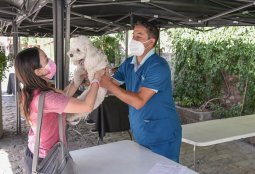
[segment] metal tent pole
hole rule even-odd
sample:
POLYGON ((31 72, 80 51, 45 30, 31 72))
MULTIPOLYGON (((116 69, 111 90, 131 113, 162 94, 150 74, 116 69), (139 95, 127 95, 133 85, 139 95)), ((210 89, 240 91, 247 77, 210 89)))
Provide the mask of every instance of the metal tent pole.
POLYGON ((65 87, 68 83, 69 79, 69 66, 70 62, 68 57, 67 54, 67 53, 70 49, 70 17, 71 7, 70 3, 68 3, 69 1, 67 0, 66 7, 66 13, 65 30, 65 55, 64 53, 65 61, 64 59, 65 65, 64 63, 65 68, 64 81, 64 85, 65 87))
POLYGON ((129 32, 128 34, 129 30, 126 30, 125 35, 126 33, 125 44, 125 51, 126 59, 128 56, 128 42, 129 32))
MULTIPOLYGON (((15 76, 15 95, 16 111, 16 119, 17 117, 16 124, 16 133, 19 134, 21 133, 21 117, 19 107, 19 89, 18 80, 15 76)), ((12 23, 12 27, 13 43, 13 50, 14 56, 15 58, 18 52, 18 29, 16 21, 13 21, 12 23)))
POLYGON ((53 3, 53 25, 54 45, 54 51, 55 61, 57 65, 56 81, 55 82, 56 88, 61 89, 65 88, 64 87, 64 60, 63 62, 64 54, 64 19, 64 1, 62 0, 54 0, 53 3))
POLYGON ((161 47, 160 40, 160 33, 161 33, 159 28, 159 32, 158 45, 158 50, 159 56, 161 56, 161 52, 160 47, 161 47))

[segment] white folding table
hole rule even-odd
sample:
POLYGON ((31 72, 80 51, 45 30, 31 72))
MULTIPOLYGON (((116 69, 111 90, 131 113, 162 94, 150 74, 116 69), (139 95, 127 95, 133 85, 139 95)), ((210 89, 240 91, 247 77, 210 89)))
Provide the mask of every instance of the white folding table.
MULTIPOLYGON (((150 169, 157 163, 168 165, 172 165, 180 167, 184 167, 180 164, 177 163, 157 154, 152 152, 146 148, 143 147, 132 141, 128 140, 91 147, 83 149, 72 151, 70 153, 78 167, 78 173, 81 174, 87 173, 85 174, 147 174, 150 169)), ((195 174, 197 173, 185 167, 185 170, 185 174, 195 174)))
POLYGON ((255 115, 249 115, 245 116, 233 117, 232 118, 212 120, 201 122, 183 125, 182 126, 182 142, 184 142, 190 144, 194 146, 193 150, 194 156, 194 164, 195 170, 197 170, 196 151, 196 146, 208 146, 231 141, 255 136, 255 115))

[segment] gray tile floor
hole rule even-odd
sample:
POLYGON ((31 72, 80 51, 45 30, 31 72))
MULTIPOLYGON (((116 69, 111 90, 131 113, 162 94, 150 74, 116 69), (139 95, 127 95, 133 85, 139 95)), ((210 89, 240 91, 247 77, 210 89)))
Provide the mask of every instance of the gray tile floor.
MULTIPOLYGON (((242 140, 243 141, 236 141, 200 148, 197 149, 197 158, 200 162, 199 169, 199 173, 204 174, 255 174, 255 148, 251 145, 242 140)), ((24 150, 27 142, 27 134, 28 128, 24 120, 22 122, 22 132, 20 135, 16 135, 16 109, 14 100, 14 96, 7 96, 3 95, 3 124, 4 134, 0 141, 0 174, 7 174, 12 173, 19 174, 23 173, 22 163, 24 150)), ((97 134, 89 132, 94 126, 86 125, 83 121, 77 126, 72 126, 68 128, 68 141, 69 149, 73 150, 97 145, 97 134), (82 133, 78 135, 77 131, 82 133)), ((182 164, 191 168, 193 167, 193 147, 183 143, 181 149, 181 158, 180 160, 182 164)), ((118 133, 108 133, 104 138, 104 143, 108 143, 123 140, 130 139, 128 132, 120 132, 118 133)))

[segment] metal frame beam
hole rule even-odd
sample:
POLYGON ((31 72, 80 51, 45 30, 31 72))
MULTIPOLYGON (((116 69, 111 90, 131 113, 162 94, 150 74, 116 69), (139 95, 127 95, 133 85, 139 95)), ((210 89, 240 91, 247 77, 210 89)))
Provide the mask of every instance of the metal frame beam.
POLYGON ((237 8, 232 9, 222 13, 216 15, 205 19, 199 20, 198 19, 198 23, 203 23, 211 20, 214 19, 221 17, 234 12, 247 8, 251 6, 255 5, 255 2, 251 3, 241 6, 237 8))
MULTIPOLYGON (((30 9, 28 14, 32 14, 32 13, 34 10, 36 6, 39 2, 41 0, 37 0, 30 9)), ((39 8, 38 12, 40 10, 39 8)))
POLYGON ((37 10, 32 18, 32 20, 30 21, 34 22, 35 20, 35 19, 39 13, 41 9, 37 10))
POLYGON ((86 19, 92 20, 100 23, 106 24, 109 25, 107 24, 122 28, 126 28, 125 27, 114 23, 110 21, 103 19, 105 20, 101 19, 100 19, 89 16, 74 12, 71 12, 72 15, 74 15, 82 17, 86 19))
POLYGON ((180 13, 174 11, 161 6, 157 5, 153 3, 146 3, 148 4, 155 7, 165 11, 176 16, 182 17, 183 18, 190 19, 190 18, 180 13))
POLYGON ((52 25, 52 22, 48 23, 44 23, 38 24, 29 25, 19 26, 20 30, 21 29, 27 28, 36 27, 34 28, 42 26, 52 25))
MULTIPOLYGON (((33 14, 38 11, 49 3, 49 0, 44 0, 46 1, 42 1, 44 2, 40 4, 37 3, 39 2, 37 1, 33 6, 31 11, 30 9, 28 13, 17 16, 16 20, 17 22, 17 24, 19 24, 24 20, 26 19, 33 14), (39 5, 38 6, 36 9, 35 7, 37 4, 39 5)), ((28 1, 25 2, 27 2, 26 5, 27 6, 28 6, 28 1)), ((26 7, 26 11, 27 9, 28 7, 26 7)), ((52 1, 54 2, 56 0, 52 1)))
MULTIPOLYGON (((113 23, 115 23, 119 22, 124 19, 130 16, 132 14, 128 14, 114 21, 113 23)), ((111 24, 110 24, 106 25, 106 26, 101 28, 96 31, 97 32, 99 32, 103 30, 109 26, 111 26, 111 24)))
POLYGON ((234 8, 233 7, 225 4, 221 2, 219 2, 216 0, 208 0, 211 2, 218 5, 226 7, 232 9, 230 8, 234 8))
POLYGON ((159 0, 155 1, 151 0, 150 2, 156 3, 159 4, 163 4, 175 6, 187 6, 192 7, 196 5, 193 4, 179 1, 178 2, 171 0, 173 1, 161 1, 159 0))
MULTIPOLYGON (((203 31, 201 30, 200 30, 194 27, 183 23, 179 23, 175 21, 172 20, 171 17, 167 16, 162 16, 158 15, 158 18, 165 19, 172 23, 174 27, 174 25, 175 25, 179 27, 185 27, 200 31, 203 31)), ((153 17, 155 16, 152 14, 145 14, 134 12, 133 14, 138 16, 153 17)))
POLYGON ((76 25, 71 25, 71 26, 76 28, 79 29, 77 28, 84 30, 90 31, 94 31, 95 33, 95 29, 87 27, 80 26, 76 25))
POLYGON ((139 1, 127 1, 115 2, 111 2, 97 3, 83 4, 73 5, 72 8, 88 7, 95 6, 100 6, 115 5, 125 4, 140 3, 141 1, 141 0, 139 1))
MULTIPOLYGON (((78 16, 83 18, 86 19, 94 21, 105 24, 109 25, 107 24, 111 25, 125 29, 125 26, 123 26, 116 24, 111 21, 105 20, 106 19, 101 19, 93 17, 86 15, 81 14, 76 12, 69 12, 73 15, 78 16)), ((51 6, 47 6, 46 4, 47 7, 52 8, 51 6)))
POLYGON ((251 22, 243 21, 239 19, 230 19, 225 17, 221 19, 231 22, 235 23, 233 22, 235 21, 238 23, 236 24, 243 25, 250 25, 248 26, 253 25, 254 27, 255 23, 255 22, 251 22))
POLYGON ((12 20, 10 19, 8 19, 0 17, 0 20, 3 21, 12 22, 12 20))
POLYGON ((6 10, 1 10, 0 8, 0 13, 8 14, 11 15, 16 16, 21 14, 19 13, 18 13, 6 10))

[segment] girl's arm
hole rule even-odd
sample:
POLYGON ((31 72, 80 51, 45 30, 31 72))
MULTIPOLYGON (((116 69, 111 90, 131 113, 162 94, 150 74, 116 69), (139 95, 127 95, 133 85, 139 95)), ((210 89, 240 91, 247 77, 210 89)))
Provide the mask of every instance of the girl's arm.
POLYGON ((96 82, 95 82, 90 85, 90 88, 84 100, 80 100, 76 98, 70 98, 70 99, 67 105, 64 110, 65 113, 82 113, 86 112, 88 113, 92 111, 94 107, 95 102, 97 95, 98 90, 99 88, 99 84, 96 82))
POLYGON ((71 81, 70 84, 65 87, 63 94, 65 94, 67 96, 72 97, 78 89, 80 87, 75 86, 73 81, 71 81))
POLYGON ((71 97, 73 96, 78 89, 80 85, 81 85, 84 80, 84 78, 87 82, 88 80, 87 72, 82 68, 77 68, 74 73, 74 78, 70 83, 69 85, 65 87, 64 92, 65 95, 71 97))
POLYGON ((64 90, 58 89, 56 88, 52 88, 53 90, 64 95, 69 96, 67 97, 72 97, 78 89, 79 88, 75 86, 72 80, 69 84, 69 85, 66 86, 64 90))
POLYGON ((99 87, 99 81, 101 77, 105 72, 104 68, 103 70, 98 71, 95 73, 94 80, 91 81, 90 87, 88 91, 84 100, 80 100, 75 98, 70 98, 70 99, 64 111, 66 113, 82 113, 86 112, 88 113, 92 111, 94 107, 95 102, 97 95, 99 87))

